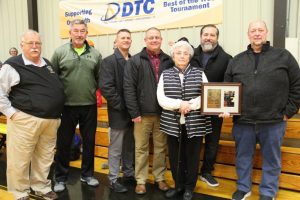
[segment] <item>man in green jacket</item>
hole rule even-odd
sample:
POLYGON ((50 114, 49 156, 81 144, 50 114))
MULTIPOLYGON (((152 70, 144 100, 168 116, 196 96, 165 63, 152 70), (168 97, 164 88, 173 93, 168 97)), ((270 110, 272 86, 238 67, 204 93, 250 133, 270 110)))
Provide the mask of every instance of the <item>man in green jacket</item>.
POLYGON ((90 186, 98 186, 99 184, 98 180, 93 177, 94 167, 94 156, 95 136, 97 121, 96 91, 97 87, 98 76, 101 60, 101 54, 94 48, 90 47, 86 40, 87 34, 88 32, 86 23, 82 20, 76 19, 71 22, 69 34, 70 34, 71 41, 55 50, 54 54, 51 60, 64 86, 64 91, 66 95, 66 99, 63 112, 62 114, 61 125, 58 131, 55 176, 55 182, 54 191, 59 192, 64 190, 69 170, 70 150, 71 145, 77 124, 79 124, 79 127, 83 142, 83 147, 81 173, 81 181, 88 184, 90 186))

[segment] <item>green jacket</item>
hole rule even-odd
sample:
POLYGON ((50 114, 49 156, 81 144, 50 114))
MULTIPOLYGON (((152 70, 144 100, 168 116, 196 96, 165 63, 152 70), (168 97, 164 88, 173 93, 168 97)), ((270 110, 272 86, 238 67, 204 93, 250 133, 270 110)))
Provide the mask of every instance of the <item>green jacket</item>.
POLYGON ((86 50, 79 56, 73 48, 71 43, 67 43, 56 49, 52 57, 51 61, 54 69, 57 73, 64 86, 64 90, 66 97, 65 105, 70 106, 76 106, 91 105, 96 104, 96 95, 95 93, 97 88, 98 78, 100 66, 102 59, 101 55, 95 48, 91 47, 85 41, 86 45, 86 50))

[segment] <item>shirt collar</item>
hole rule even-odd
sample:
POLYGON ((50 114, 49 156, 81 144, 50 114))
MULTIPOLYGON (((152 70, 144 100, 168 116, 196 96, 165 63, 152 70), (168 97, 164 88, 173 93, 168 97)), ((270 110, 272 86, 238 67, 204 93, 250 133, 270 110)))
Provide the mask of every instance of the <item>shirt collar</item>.
POLYGON ((156 54, 153 52, 146 48, 146 53, 147 51, 148 56, 153 57, 154 57, 158 58, 160 54, 160 52, 157 54, 156 54))
POLYGON ((47 64, 43 58, 41 57, 40 56, 40 61, 41 61, 39 65, 36 64, 31 61, 24 56, 24 54, 22 54, 22 58, 24 62, 25 65, 33 65, 38 67, 42 67, 46 65, 47 65, 47 64))
MULTIPOLYGON (((125 59, 118 48, 117 47, 114 51, 115 54, 117 59, 124 59, 125 61, 125 59)), ((129 59, 131 56, 130 52, 128 55, 129 59)))

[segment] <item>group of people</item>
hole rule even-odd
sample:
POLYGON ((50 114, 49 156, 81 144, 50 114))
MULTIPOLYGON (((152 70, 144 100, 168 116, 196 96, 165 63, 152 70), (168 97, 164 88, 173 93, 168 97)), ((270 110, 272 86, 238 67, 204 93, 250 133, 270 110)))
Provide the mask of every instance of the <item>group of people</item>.
POLYGON ((98 180, 93 177, 94 169, 94 153, 95 135, 97 123, 96 90, 98 86, 99 69, 102 58, 100 53, 86 42, 87 26, 83 20, 74 20, 70 26, 70 42, 58 48, 52 56, 51 62, 41 57, 42 45, 40 34, 33 30, 29 30, 22 34, 20 45, 23 54, 8 59, 0 69, 0 110, 7 118, 7 187, 9 192, 13 193, 16 200, 29 200, 29 194, 31 190, 37 195, 45 199, 57 199, 57 192, 64 190, 69 171, 70 150, 77 123, 82 137, 83 154, 80 181, 93 187, 99 185, 98 180), (55 156, 54 191, 52 190, 51 181, 47 179, 55 156))
POLYGON ((17 200, 29 200, 30 188, 38 195, 47 199, 57 199, 57 192, 65 191, 69 170, 70 147, 78 124, 83 143, 81 174, 80 181, 95 188, 100 183, 94 176, 94 157, 95 135, 97 124, 96 89, 100 88, 102 94, 107 100, 110 142, 108 150, 109 181, 111 189, 115 192, 127 192, 126 180, 136 183, 135 192, 140 195, 147 193, 146 186, 149 173, 149 138, 153 139, 153 157, 152 172, 156 186, 165 193, 165 197, 170 199, 182 195, 184 200, 192 199, 198 176, 200 150, 204 141, 204 156, 199 178, 211 186, 219 186, 218 182, 212 175, 217 154, 223 118, 230 117, 230 113, 222 113, 218 116, 202 115, 200 111, 202 91, 200 85, 204 82, 241 82, 243 89, 242 115, 234 116, 233 135, 236 145, 237 188, 231 199, 242 200, 251 195, 252 173, 252 162, 257 142, 260 144, 263 158, 262 175, 259 192, 261 200, 275 199, 278 189, 281 161, 280 148, 288 119, 298 112, 300 104, 300 70, 297 61, 287 50, 271 46, 267 39, 268 29, 263 21, 250 22, 248 29, 248 36, 250 43, 247 50, 232 58, 218 43, 219 31, 215 25, 209 24, 202 27, 200 31, 200 45, 194 49, 185 38, 171 45, 170 56, 161 50, 162 38, 160 30, 154 27, 148 29, 144 36, 145 47, 133 57, 129 52, 132 41, 131 32, 127 29, 121 29, 116 34, 114 53, 102 60, 101 54, 87 42, 88 28, 83 20, 77 19, 71 22, 69 31, 70 41, 55 50, 51 62, 41 56, 42 41, 38 32, 29 29, 22 35, 20 46, 23 54, 8 59, 0 69, 0 111, 7 116, 7 179, 8 191, 13 193, 17 200), (167 147, 173 180, 176 188, 170 188, 165 180, 167 147), (53 192, 51 188, 51 181, 47 179, 54 158, 55 163, 53 192), (122 183, 119 178, 121 168, 123 173, 122 183))

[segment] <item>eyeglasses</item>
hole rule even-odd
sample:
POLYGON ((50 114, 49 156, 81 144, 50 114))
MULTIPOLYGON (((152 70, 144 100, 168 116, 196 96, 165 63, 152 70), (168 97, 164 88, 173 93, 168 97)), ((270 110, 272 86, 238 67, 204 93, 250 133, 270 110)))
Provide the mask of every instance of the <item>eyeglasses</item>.
POLYGON ((39 47, 43 44, 40 42, 35 42, 31 41, 27 42, 23 41, 21 42, 30 46, 34 46, 34 45, 38 47, 39 47))
POLYGON ((162 38, 159 36, 151 36, 146 38, 149 40, 155 40, 153 39, 157 40, 160 40, 162 38))

